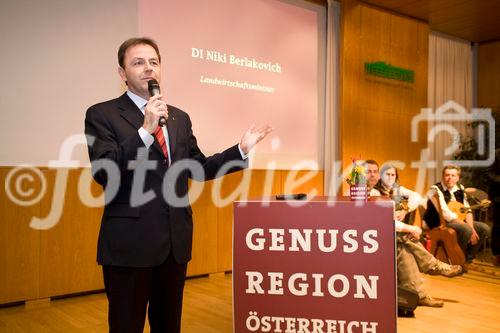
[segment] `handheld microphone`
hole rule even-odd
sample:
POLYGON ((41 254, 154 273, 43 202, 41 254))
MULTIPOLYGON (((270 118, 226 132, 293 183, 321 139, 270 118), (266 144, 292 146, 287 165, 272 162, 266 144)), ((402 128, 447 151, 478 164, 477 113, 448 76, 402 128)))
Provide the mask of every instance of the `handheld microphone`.
MULTIPOLYGON (((150 96, 154 96, 155 95, 160 94, 160 87, 158 82, 156 79, 152 79, 148 81, 148 90, 150 94, 150 96)), ((162 115, 159 119, 158 124, 160 127, 164 127, 166 125, 167 119, 163 116, 162 115)))

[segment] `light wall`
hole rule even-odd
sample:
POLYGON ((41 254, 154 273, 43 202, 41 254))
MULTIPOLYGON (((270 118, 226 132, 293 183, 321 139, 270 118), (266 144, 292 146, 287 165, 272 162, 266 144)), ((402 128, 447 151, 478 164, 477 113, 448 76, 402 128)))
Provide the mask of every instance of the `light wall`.
MULTIPOLYGON (((86 109, 97 102, 121 94, 124 89, 117 75, 117 49, 122 41, 137 34, 137 0, 80 1, 76 0, 63 1, 57 0, 37 1, 36 0, 3 1, 0 12, 0 41, 2 48, 0 55, 0 90, 2 94, 0 101, 0 110, 2 117, 0 124, 0 139, 2 143, 0 165, 9 166, 23 164, 47 166, 51 160, 57 160, 62 142, 70 136, 83 133, 83 121, 86 109)), ((73 158, 80 161, 88 161, 85 145, 78 145, 72 154, 73 158)))

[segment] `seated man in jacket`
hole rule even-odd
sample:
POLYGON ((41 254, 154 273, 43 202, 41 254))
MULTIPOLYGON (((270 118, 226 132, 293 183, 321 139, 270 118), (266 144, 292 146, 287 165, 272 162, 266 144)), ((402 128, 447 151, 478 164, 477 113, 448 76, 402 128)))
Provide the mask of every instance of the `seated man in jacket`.
POLYGON ((426 222, 431 229, 435 227, 439 226, 441 216, 446 222, 447 226, 455 230, 457 235, 457 240, 465 255, 467 263, 470 263, 475 257, 480 248, 483 239, 491 233, 489 226, 483 222, 473 221, 473 216, 468 202, 466 193, 463 185, 459 183, 461 170, 458 166, 452 165, 448 165, 443 168, 442 175, 442 181, 431 186, 431 196, 437 194, 439 199, 440 213, 433 204, 428 201, 427 210, 424 216, 426 222), (449 208, 448 204, 453 201, 458 202, 466 209, 465 219, 460 219, 458 213, 449 208))

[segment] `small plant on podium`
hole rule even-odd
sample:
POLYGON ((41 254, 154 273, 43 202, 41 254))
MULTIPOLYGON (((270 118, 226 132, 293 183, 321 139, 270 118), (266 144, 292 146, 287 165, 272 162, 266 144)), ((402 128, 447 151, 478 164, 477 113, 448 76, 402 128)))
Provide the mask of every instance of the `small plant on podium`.
POLYGON ((350 187, 350 199, 354 201, 361 200, 366 201, 368 197, 368 193, 366 175, 366 168, 362 165, 361 161, 353 159, 353 163, 351 171, 348 176, 346 180, 350 187))

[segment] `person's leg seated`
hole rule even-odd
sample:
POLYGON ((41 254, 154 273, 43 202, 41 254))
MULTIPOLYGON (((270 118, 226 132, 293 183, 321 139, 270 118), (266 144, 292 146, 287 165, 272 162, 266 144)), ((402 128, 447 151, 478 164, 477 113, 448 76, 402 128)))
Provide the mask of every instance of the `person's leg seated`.
POLYGON ((423 280, 420 274, 417 264, 413 255, 407 250, 403 244, 398 243, 397 250, 397 275, 398 285, 414 291, 419 295, 419 306, 441 307, 444 305, 443 301, 434 299, 427 294, 423 287, 423 280))
POLYGON ((150 293, 151 281, 151 268, 145 268, 121 267, 109 266, 103 266, 104 283, 109 305, 108 317, 109 329, 109 333, 142 333, 144 328, 147 304, 150 293))
POLYGON ((474 245, 469 244, 467 260, 470 261, 474 259, 481 248, 484 245, 484 241, 486 237, 491 237, 491 230, 489 226, 485 223, 476 221, 474 221, 474 228, 479 237, 479 241, 474 245))
POLYGON ((408 240, 405 244, 410 253, 413 255, 420 271, 420 272, 425 273, 432 275, 440 275, 448 277, 453 277, 459 275, 463 273, 462 267, 459 265, 451 265, 443 262, 439 260, 427 251, 419 241, 414 241, 408 240))
POLYGON ((155 269, 153 275, 153 285, 151 293, 151 298, 149 303, 148 316, 151 329, 150 333, 179 333, 181 329, 181 322, 182 308, 183 292, 186 274, 187 264, 179 264, 175 261, 172 251, 169 256, 163 264, 155 269))
POLYGON ((420 276, 420 273, 413 257, 408 251, 405 247, 398 243, 397 252, 397 281, 399 286, 402 286, 414 291, 419 294, 419 298, 422 298, 426 296, 423 286, 422 280, 420 276))
POLYGON ((437 259, 424 248, 422 244, 418 241, 408 241, 407 246, 409 250, 415 258, 417 264, 421 272, 425 273, 434 268, 437 264, 437 259))
POLYGON ((459 245, 465 254, 467 253, 467 250, 470 239, 472 235, 472 230, 466 223, 462 222, 449 222, 448 221, 447 226, 455 230, 457 236, 457 240, 459 245))

